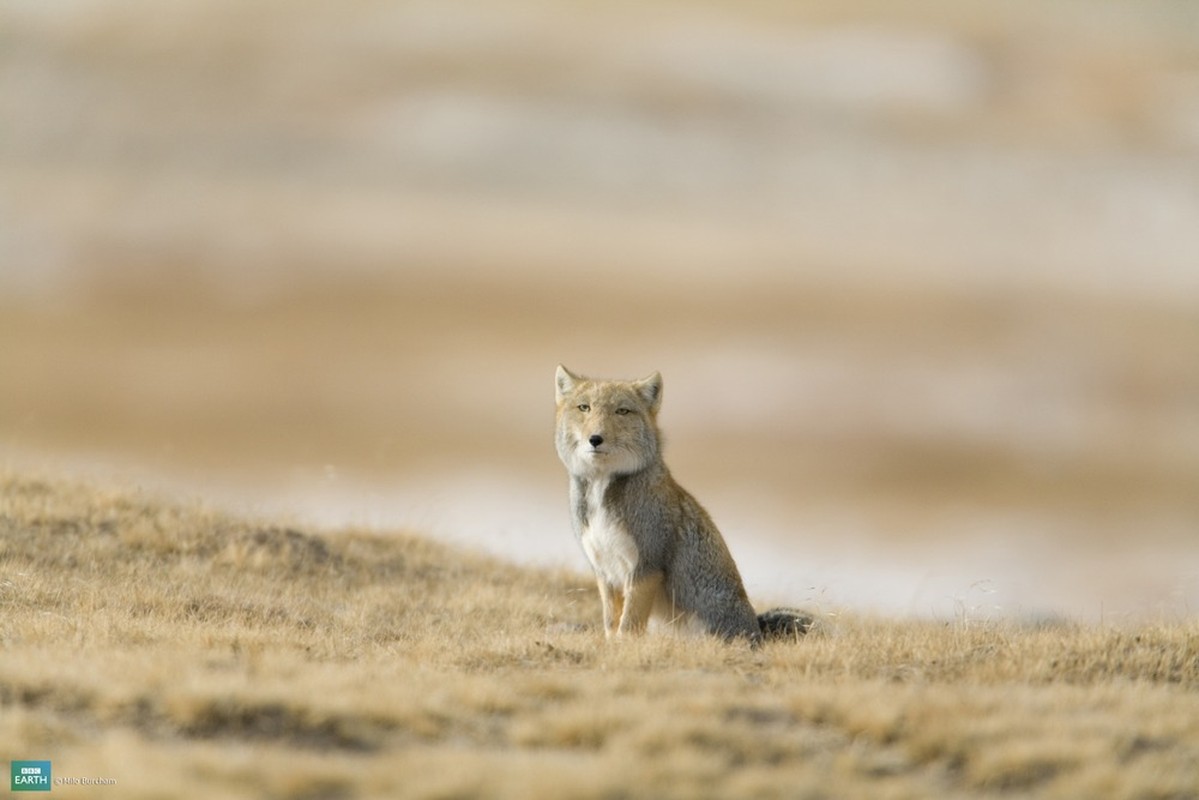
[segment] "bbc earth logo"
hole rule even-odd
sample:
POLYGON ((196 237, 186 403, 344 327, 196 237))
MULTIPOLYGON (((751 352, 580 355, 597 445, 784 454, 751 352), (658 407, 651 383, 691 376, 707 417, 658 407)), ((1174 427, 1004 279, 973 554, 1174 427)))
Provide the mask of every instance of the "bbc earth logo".
POLYGON ((11 761, 11 782, 10 787, 12 792, 47 792, 51 790, 52 780, 51 761, 11 761))

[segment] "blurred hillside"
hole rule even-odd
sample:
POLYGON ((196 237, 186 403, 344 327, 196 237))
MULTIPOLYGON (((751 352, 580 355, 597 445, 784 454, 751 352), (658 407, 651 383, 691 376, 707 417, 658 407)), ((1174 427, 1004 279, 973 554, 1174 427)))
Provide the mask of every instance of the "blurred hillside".
POLYGON ((558 361, 584 373, 628 377, 663 371, 669 463, 721 522, 756 597, 915 611, 1102 614, 1195 613, 1199 592, 1199 6, 1174 2, 676 3, 456 3, 6 0, 0 15, 0 458, 180 486, 238 504, 281 506, 307 518, 421 527, 533 559, 583 564, 568 533, 562 472, 552 452, 550 377, 558 361))

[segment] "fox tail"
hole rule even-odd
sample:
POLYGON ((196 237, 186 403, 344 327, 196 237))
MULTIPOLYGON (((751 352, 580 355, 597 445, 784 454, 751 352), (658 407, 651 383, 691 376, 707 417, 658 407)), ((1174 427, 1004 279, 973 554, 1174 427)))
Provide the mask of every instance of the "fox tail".
POLYGON ((757 619, 763 638, 767 640, 794 640, 806 634, 812 627, 815 621, 813 616, 799 609, 782 607, 770 610, 758 615, 757 619))

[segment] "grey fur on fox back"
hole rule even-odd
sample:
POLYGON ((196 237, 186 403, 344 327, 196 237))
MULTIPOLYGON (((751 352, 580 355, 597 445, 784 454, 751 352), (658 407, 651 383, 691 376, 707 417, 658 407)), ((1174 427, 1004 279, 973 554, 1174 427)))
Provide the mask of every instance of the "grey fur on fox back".
POLYGON ((595 380, 578 376, 559 366, 556 373, 556 451, 569 472, 573 529, 595 573, 602 603, 605 631, 608 636, 641 632, 652 617, 667 623, 693 625, 724 639, 743 638, 756 645, 764 638, 795 637, 808 631, 813 618, 794 609, 776 609, 759 616, 752 609, 739 573, 721 534, 703 507, 672 478, 662 458, 656 418, 662 400, 662 380, 658 372, 640 381, 595 380))

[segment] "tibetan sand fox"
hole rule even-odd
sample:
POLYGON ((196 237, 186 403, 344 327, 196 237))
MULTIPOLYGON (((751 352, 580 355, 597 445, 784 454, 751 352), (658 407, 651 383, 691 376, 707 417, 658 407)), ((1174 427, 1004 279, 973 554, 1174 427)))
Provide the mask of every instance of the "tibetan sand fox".
POLYGON ((662 398, 662 380, 658 372, 640 381, 595 380, 578 376, 559 365, 556 372, 556 449, 570 476, 570 499, 574 531, 596 575, 601 601, 606 636, 643 632, 650 618, 686 629, 699 629, 726 639, 743 638, 755 646, 765 637, 795 637, 809 630, 813 618, 793 609, 777 609, 758 616, 750 605, 740 574, 720 533, 703 507, 674 481, 663 460, 656 419, 662 398))

